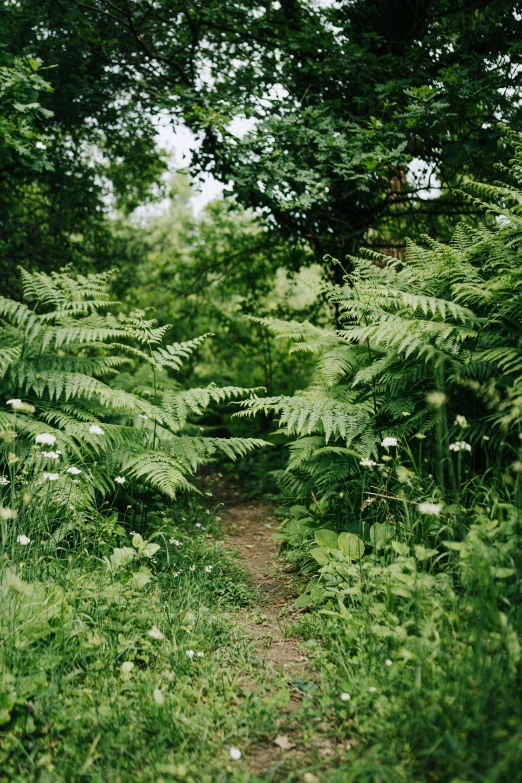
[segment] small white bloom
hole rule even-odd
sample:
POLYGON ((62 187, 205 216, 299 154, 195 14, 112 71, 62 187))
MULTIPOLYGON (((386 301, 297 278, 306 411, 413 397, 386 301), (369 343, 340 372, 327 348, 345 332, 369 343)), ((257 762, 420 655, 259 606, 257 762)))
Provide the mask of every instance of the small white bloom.
POLYGON ((381 443, 381 446, 385 448, 393 447, 397 446, 398 442, 396 438, 391 436, 389 437, 385 437, 381 443))
POLYGON ((197 523, 194 525, 198 528, 202 527, 201 526, 201 523, 197 523))
POLYGON ((511 468, 514 472, 521 473, 522 471, 522 462, 520 461, 516 461, 512 463, 511 468))
POLYGON ((174 577, 177 577, 181 575, 182 571, 178 571, 174 573, 174 577))
POLYGON ((122 663, 121 668, 122 672, 126 673, 130 673, 133 669, 135 664, 131 661, 124 661, 126 662, 122 663))
POLYGON ((449 445, 449 450, 454 452, 465 451, 471 452, 472 448, 471 445, 463 441, 457 441, 449 445))
POLYGON ((342 701, 349 701, 351 698, 350 694, 346 692, 340 694, 340 697, 342 701))
POLYGON ((206 573, 210 573, 213 569, 213 566, 209 565, 205 566, 204 570, 206 573))
POLYGON ((170 544, 175 546, 178 547, 182 546, 182 544, 179 540, 172 538, 170 538, 169 541, 170 544))
POLYGON ((376 465, 377 463, 371 459, 367 458, 362 458, 359 464, 364 467, 370 467, 370 468, 376 465))
POLYGON ((5 486, 9 485, 10 481, 5 476, 1 476, 0 479, 0 486, 5 486))
POLYGON ((59 479, 59 474, 57 473, 46 472, 42 475, 44 480, 55 481, 59 479))
POLYGON ((191 659, 193 658, 195 653, 194 650, 190 649, 186 651, 186 655, 191 659))
POLYGON ((35 436, 35 443, 44 445, 53 446, 56 441, 56 436, 50 433, 41 433, 35 436))
POLYGON ((204 657, 204 653, 205 652, 199 651, 196 653, 197 657, 201 658, 204 657))
POLYGON ((229 754, 231 759, 236 761, 240 760, 242 756, 241 751, 237 748, 232 747, 230 748, 229 749, 229 754))
POLYGON ((27 545, 31 543, 31 539, 25 535, 22 534, 17 537, 17 542, 23 546, 27 545))
POLYGON ((377 692, 377 688, 375 687, 369 687, 368 689, 369 693, 373 693, 377 692))
POLYGON ((78 475, 83 472, 82 471, 82 470, 74 466, 72 466, 67 469, 67 472, 72 475, 78 475))
POLYGON ((31 404, 24 402, 19 399, 12 399, 8 400, 6 404, 11 406, 11 409, 15 411, 22 411, 30 413, 34 413, 35 407, 31 404))
POLYGON ((156 640, 160 640, 164 639, 164 636, 162 632, 155 626, 154 626, 148 631, 148 635, 152 638, 156 640))
POLYGON ((442 509, 442 504, 436 503, 423 502, 418 504, 418 511, 422 514, 435 516, 439 516, 442 509))
POLYGON ((91 424, 89 428, 89 433, 92 434, 99 435, 103 435, 104 433, 103 429, 98 425, 96 424, 91 424))
POLYGON ((7 520, 12 519, 16 519, 17 515, 17 511, 14 509, 4 507, 0 507, 0 519, 7 520))
POLYGON ((59 459, 61 455, 61 451, 51 451, 47 452, 42 450, 41 454, 44 458, 57 460, 59 459))
POLYGON ((115 483, 122 484, 124 484, 126 479, 124 478, 126 477, 119 476, 114 479, 115 483))
POLYGON ((392 660, 388 658, 388 659, 385 660, 385 665, 388 666, 392 666, 392 660))
POLYGON ((155 688, 153 692, 153 696, 155 703, 159 706, 163 705, 165 700, 163 695, 160 689, 159 688, 155 688))
POLYGON ((459 426, 463 429, 469 427, 466 417, 463 415, 457 415, 455 419, 455 424, 459 426))
POLYGON ((196 566, 195 565, 191 565, 189 569, 190 571, 194 572, 196 570, 196 566))

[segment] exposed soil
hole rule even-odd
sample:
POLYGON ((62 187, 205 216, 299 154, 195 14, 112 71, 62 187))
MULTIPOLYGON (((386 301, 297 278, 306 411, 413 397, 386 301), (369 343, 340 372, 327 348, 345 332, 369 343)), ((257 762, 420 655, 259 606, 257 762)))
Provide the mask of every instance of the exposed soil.
POLYGON ((255 585, 259 588, 261 612, 254 621, 246 611, 241 614, 240 623, 249 632, 258 657, 268 666, 291 678, 301 677, 307 660, 299 651, 299 638, 285 636, 284 629, 294 613, 293 604, 295 593, 292 589, 292 578, 280 560, 277 543, 271 540, 275 521, 268 504, 261 502, 226 503, 222 516, 227 547, 241 553, 255 585))
MULTIPOLYGON (((251 576, 260 593, 260 606, 257 612, 242 610, 237 620, 252 641, 253 653, 264 666, 285 678, 291 693, 291 701, 281 712, 288 714, 300 708, 303 694, 292 682, 306 679, 307 658, 299 651, 300 638, 284 634, 296 611, 294 607, 295 592, 292 588, 292 578, 280 557, 277 543, 271 539, 275 529, 275 520, 270 505, 262 501, 249 502, 235 500, 229 495, 221 512, 226 547, 240 553, 251 576)), ((268 742, 249 749, 248 767, 259 776, 281 764, 283 758, 300 756, 302 751, 294 747, 292 736, 284 736, 275 739, 284 746, 268 742), (284 747, 287 740, 291 747, 284 747)))

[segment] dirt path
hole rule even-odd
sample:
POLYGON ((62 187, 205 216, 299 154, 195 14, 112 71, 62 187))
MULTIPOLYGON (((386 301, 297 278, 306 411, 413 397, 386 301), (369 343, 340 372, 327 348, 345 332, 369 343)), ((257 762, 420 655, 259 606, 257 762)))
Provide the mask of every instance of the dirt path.
POLYGON ((261 502, 250 503, 240 502, 234 504, 228 503, 222 513, 227 547, 235 550, 243 556, 246 566, 260 592, 262 613, 257 622, 250 620, 248 611, 241 614, 241 625, 249 632, 259 658, 268 666, 289 678, 298 678, 302 676, 307 660, 299 651, 299 638, 285 636, 285 629, 294 613, 293 604, 296 595, 292 589, 292 578, 280 560, 276 542, 271 540, 275 522, 270 506, 261 502))
MULTIPOLYGON (((240 612, 238 621, 251 640, 254 654, 268 670, 283 677, 290 689, 290 702, 281 711, 281 734, 270 741, 249 749, 248 768, 256 774, 271 781, 277 769, 281 774, 288 763, 292 768, 302 783, 319 783, 319 779, 309 769, 311 746, 303 747, 298 715, 304 694, 296 684, 314 678, 313 665, 299 649, 300 638, 288 634, 288 628, 297 611, 294 607, 295 592, 292 588, 292 577, 279 557, 278 544, 270 539, 276 526, 270 505, 262 502, 250 502, 228 499, 221 513, 226 547, 240 553, 260 593, 260 611, 255 612, 244 610, 240 612)), ((323 751, 328 745, 327 755, 330 753, 330 742, 317 736, 313 744, 320 757, 324 758, 323 751)))

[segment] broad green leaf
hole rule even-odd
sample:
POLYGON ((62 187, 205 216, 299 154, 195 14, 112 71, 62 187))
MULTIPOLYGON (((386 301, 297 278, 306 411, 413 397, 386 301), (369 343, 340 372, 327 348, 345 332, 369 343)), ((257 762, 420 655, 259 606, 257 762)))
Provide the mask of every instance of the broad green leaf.
POLYGON ((315 540, 319 547, 338 548, 337 539, 337 534, 333 531, 326 529, 320 529, 315 532, 315 540))
POLYGON ((378 549, 385 545, 393 536, 393 532, 390 526, 384 523, 375 523, 370 530, 370 539, 373 546, 378 549))
POLYGON ((305 608, 312 605, 314 602, 311 596, 307 593, 303 593, 296 599, 295 604, 295 608, 305 608))
POLYGON ((132 545, 141 552, 141 551, 145 545, 145 543, 142 536, 141 535, 136 533, 133 537, 132 540, 132 545))
POLYGON ((349 532, 343 532, 337 538, 338 547, 344 555, 348 557, 352 560, 359 560, 363 555, 365 546, 363 541, 357 536, 349 532))
POLYGON ((146 557, 151 557, 160 549, 160 545, 155 543, 146 544, 141 550, 140 554, 146 557))
POLYGON ((326 547, 318 547, 311 550, 310 555, 321 565, 326 565, 330 560, 329 554, 331 551, 331 549, 326 547))

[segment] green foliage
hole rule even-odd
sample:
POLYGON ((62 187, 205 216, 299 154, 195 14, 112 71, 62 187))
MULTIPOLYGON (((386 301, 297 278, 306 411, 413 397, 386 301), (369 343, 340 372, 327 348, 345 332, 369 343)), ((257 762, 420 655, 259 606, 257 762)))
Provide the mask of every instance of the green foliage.
MULTIPOLYGON (((508 188, 473 187, 477 193, 497 198, 497 204, 475 203, 500 216, 495 226, 459 227, 447 246, 428 239, 423 247, 410 242, 403 262, 367 252, 367 259, 352 259, 354 267, 344 286, 325 289, 330 301, 338 309, 341 328, 329 332, 310 325, 264 320, 266 326, 281 337, 294 339, 293 351, 316 355, 316 373, 311 387, 291 398, 281 396, 244 401, 242 416, 260 411, 275 413, 286 436, 300 436, 291 447, 290 461, 281 483, 290 493, 308 495, 312 489, 323 495, 331 494, 333 504, 339 505, 338 493, 350 488, 353 500, 353 480, 371 473, 381 453, 386 461, 395 454, 395 446, 386 447, 386 438, 408 452, 410 461, 427 477, 436 475, 439 493, 454 492, 457 466, 451 454, 473 451, 472 462, 478 469, 486 461, 504 463, 519 452, 519 412, 522 402, 522 362, 519 314, 521 299, 519 191, 508 188), (426 449, 425 438, 432 442, 426 449)), ((398 485, 412 483, 406 463, 393 475, 398 485)), ((390 471, 381 460, 379 471, 390 471)), ((518 146, 516 161, 520 162, 522 151, 518 146)))
POLYGON ((178 490, 190 488, 188 477, 220 450, 232 461, 262 443, 256 440, 208 438, 195 422, 211 404, 244 396, 245 390, 236 387, 184 389, 171 377, 201 344, 206 336, 181 343, 164 343, 169 325, 159 326, 139 312, 115 315, 109 311, 118 304, 110 300, 107 288, 110 275, 73 276, 68 272, 50 274, 22 272, 26 304, 0 297, 0 316, 2 320, 1 371, 1 391, 9 409, 0 414, 0 424, 5 445, 3 458, 12 485, 30 483, 35 503, 50 498, 56 502, 70 495, 91 505, 95 490, 104 494, 114 489, 116 482, 137 487, 143 483, 173 498, 178 490), (119 385, 119 369, 142 365, 141 375, 119 385))

